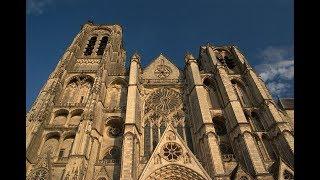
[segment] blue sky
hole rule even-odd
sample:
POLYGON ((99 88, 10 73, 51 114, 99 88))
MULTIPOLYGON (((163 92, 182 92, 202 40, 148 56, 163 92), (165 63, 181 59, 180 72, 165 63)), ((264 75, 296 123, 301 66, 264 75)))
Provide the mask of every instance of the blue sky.
POLYGON ((270 0, 266 1, 258 0, 200 0, 194 1, 186 0, 182 1, 166 0, 157 1, 145 0, 126 1, 92 0, 27 0, 26 18, 27 22, 26 33, 27 43, 26 65, 27 70, 26 79, 27 84, 26 95, 26 107, 28 111, 36 97, 60 58, 75 36, 80 30, 81 25, 90 20, 97 24, 119 24, 123 26, 124 44, 127 54, 127 62, 134 52, 138 52, 141 56, 143 66, 147 64, 162 52, 179 67, 183 67, 184 63, 183 58, 186 52, 191 52, 197 58, 199 46, 208 43, 215 45, 235 45, 239 47, 252 65, 266 82, 268 87, 274 96, 285 97, 293 97, 294 60, 293 51, 293 0, 270 0))

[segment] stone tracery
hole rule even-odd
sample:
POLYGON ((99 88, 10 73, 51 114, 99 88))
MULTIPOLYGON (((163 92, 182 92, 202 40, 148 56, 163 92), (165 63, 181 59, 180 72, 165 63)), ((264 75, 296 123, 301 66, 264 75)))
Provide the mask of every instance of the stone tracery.
POLYGON ((165 65, 161 64, 160 66, 159 64, 154 72, 160 79, 163 79, 169 76, 170 75, 172 70, 171 69, 171 68, 165 65))
POLYGON ((165 159, 169 161, 176 161, 182 154, 182 149, 180 145, 176 143, 170 142, 166 143, 162 148, 162 154, 165 159))
POLYGON ((89 94, 93 84, 93 78, 90 76, 76 76, 69 81, 68 85, 67 85, 63 94, 62 101, 64 103, 85 103, 88 98, 89 94))
POLYGON ((28 179, 29 180, 47 180, 49 177, 49 173, 47 169, 44 168, 40 168, 38 169, 33 172, 32 173, 28 179))
POLYGON ((151 93, 145 102, 144 121, 144 138, 146 139, 151 138, 150 142, 145 140, 145 143, 149 143, 152 145, 145 145, 146 149, 145 150, 145 154, 149 154, 150 150, 154 149, 162 135, 168 123, 170 123, 179 130, 179 133, 182 138, 184 138, 184 130, 185 124, 184 126, 185 115, 182 109, 182 99, 181 95, 177 92, 171 89, 167 88, 160 88, 162 89, 157 89, 151 93))
POLYGON ((204 180, 206 179, 196 172, 186 167, 178 165, 173 164, 162 167, 156 170, 145 179, 148 180, 192 180, 204 180))
POLYGON ((168 114, 177 108, 181 103, 181 99, 179 93, 176 92, 172 90, 165 88, 161 88, 152 93, 150 97, 148 98, 146 102, 147 106, 148 107, 153 110, 162 114, 168 114))

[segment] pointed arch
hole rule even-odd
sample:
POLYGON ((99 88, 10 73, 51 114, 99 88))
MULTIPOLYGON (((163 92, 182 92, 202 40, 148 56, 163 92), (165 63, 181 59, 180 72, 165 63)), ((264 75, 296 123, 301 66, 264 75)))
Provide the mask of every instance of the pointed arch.
POLYGON ((217 116, 213 118, 212 121, 216 131, 216 134, 219 136, 223 136, 227 134, 227 129, 225 124, 226 122, 224 117, 222 116, 217 116))
POLYGON ((252 112, 251 115, 251 119, 254 126, 255 130, 260 132, 261 131, 265 131, 265 129, 261 121, 262 120, 257 112, 252 112))
POLYGON ((183 166, 174 164, 170 164, 157 169, 149 175, 146 179, 147 180, 152 180, 169 179, 173 179, 188 180, 192 179, 193 180, 206 180, 206 178, 205 178, 198 173, 194 171, 193 170, 183 166))
POLYGON ((89 39, 87 44, 85 48, 84 55, 87 56, 91 55, 97 40, 97 36, 95 35, 91 37, 89 38, 91 39, 89 39))
POLYGON ((54 115, 52 123, 56 124, 57 125, 64 125, 66 123, 69 113, 69 111, 65 109, 58 109, 60 110, 56 110, 54 113, 54 115))
POLYGON ((192 152, 194 152, 193 143, 192 135, 192 131, 190 125, 187 124, 185 128, 186 134, 186 141, 189 148, 192 152))
POLYGON ((60 144, 60 149, 58 157, 61 158, 68 157, 71 151, 72 147, 75 137, 75 133, 71 133, 67 135, 66 135, 61 145, 60 144))
POLYGON ((117 78, 112 81, 111 81, 107 87, 107 91, 105 101, 106 106, 111 110, 124 107, 126 106, 127 92, 127 88, 128 84, 126 80, 122 78, 117 78))
POLYGON ((221 108, 222 104, 222 99, 220 93, 220 92, 217 87, 216 84, 213 79, 209 77, 206 77, 203 79, 203 83, 206 91, 207 100, 209 104, 210 107, 215 109, 220 108, 221 108))
POLYGON ((108 36, 103 36, 100 41, 100 43, 97 51, 97 55, 103 55, 103 54, 108 42, 108 36))
POLYGON ((158 138, 159 133, 159 129, 157 125, 158 124, 153 124, 152 127, 152 150, 154 150, 157 145, 159 141, 159 136, 158 138))
POLYGON ((185 139, 184 134, 184 126, 182 124, 178 124, 176 128, 177 128, 177 130, 178 134, 183 138, 181 139, 185 139))
POLYGON ((166 126, 165 120, 164 122, 162 119, 160 127, 160 135, 162 136, 165 130, 166 126))
POLYGON ((47 134, 43 145, 42 144, 41 154, 48 153, 46 152, 51 151, 51 153, 55 154, 58 149, 60 138, 60 133, 56 132, 51 132, 47 134))
POLYGON ((124 79, 120 77, 118 77, 114 79, 108 84, 108 86, 116 84, 123 85, 121 86, 127 87, 128 85, 128 84, 127 80, 124 79))
POLYGON ((263 144, 263 143, 258 135, 254 134, 253 135, 254 139, 259 152, 264 160, 267 161, 269 160, 269 157, 264 145, 263 144))
POLYGON ((86 75, 77 75, 69 78, 65 81, 66 83, 62 95, 61 93, 61 98, 63 103, 85 103, 87 100, 92 87, 94 82, 94 78, 92 76, 86 75))
POLYGON ((78 125, 80 123, 82 114, 83 114, 83 109, 76 109, 71 112, 71 117, 69 123, 71 125, 78 125))
POLYGON ((244 83, 241 83, 237 78, 236 80, 235 78, 231 80, 232 85, 236 94, 237 95, 240 102, 243 107, 249 107, 251 106, 251 102, 249 98, 248 92, 246 90, 244 83))
POLYGON ((151 129, 149 121, 146 121, 144 127, 144 156, 149 156, 150 154, 151 145, 150 141, 150 137, 151 129))
POLYGON ((277 155, 275 151, 274 146, 272 142, 267 136, 268 135, 263 134, 262 137, 262 141, 270 158, 271 159, 275 161, 277 159, 277 155))

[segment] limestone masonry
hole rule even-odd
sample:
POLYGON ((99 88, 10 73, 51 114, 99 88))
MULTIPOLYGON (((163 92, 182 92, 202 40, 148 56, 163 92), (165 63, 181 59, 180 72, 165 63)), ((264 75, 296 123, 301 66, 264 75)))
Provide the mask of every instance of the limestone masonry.
POLYGON ((247 180, 251 179, 282 180, 294 179, 294 116, 293 99, 273 100, 263 80, 252 68, 243 54, 237 47, 232 45, 216 46, 209 44, 200 46, 198 58, 188 53, 184 57, 185 66, 181 70, 171 62, 169 58, 161 54, 145 67, 140 66, 142 57, 135 53, 130 59, 130 69, 125 69, 126 52, 123 46, 122 29, 120 25, 98 25, 88 22, 81 29, 61 58, 58 64, 41 90, 26 118, 26 173, 27 179, 38 180, 178 180, 207 180, 211 179, 224 180, 247 180))

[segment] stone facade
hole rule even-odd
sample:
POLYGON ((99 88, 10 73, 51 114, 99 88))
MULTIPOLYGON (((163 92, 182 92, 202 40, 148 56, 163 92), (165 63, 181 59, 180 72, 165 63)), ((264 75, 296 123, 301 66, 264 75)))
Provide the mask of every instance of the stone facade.
POLYGON ((121 25, 98 25, 88 22, 82 26, 81 30, 61 58, 57 66, 43 87, 26 118, 26 157, 27 179, 79 180, 100 180, 119 179, 123 180, 198 179, 240 180, 255 179, 294 179, 294 145, 293 108, 289 111, 282 108, 273 100, 261 77, 254 71, 238 48, 234 46, 216 46, 209 44, 200 46, 199 58, 195 58, 190 54, 186 54, 184 69, 179 69, 162 53, 146 67, 141 66, 139 54, 134 54, 130 59, 130 69, 125 69, 126 53, 123 46, 121 25))

